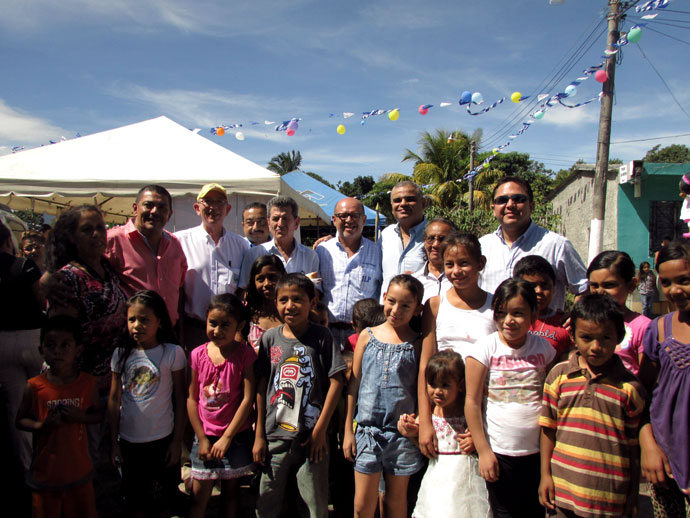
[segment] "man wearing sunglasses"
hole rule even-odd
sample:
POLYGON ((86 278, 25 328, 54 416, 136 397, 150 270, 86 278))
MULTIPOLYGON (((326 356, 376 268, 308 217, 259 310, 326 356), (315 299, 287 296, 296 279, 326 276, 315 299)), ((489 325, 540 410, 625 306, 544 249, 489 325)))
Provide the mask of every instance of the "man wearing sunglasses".
POLYGON ((529 255, 538 255, 544 257, 553 267, 556 273, 555 293, 551 305, 552 311, 563 310, 566 285, 574 295, 587 290, 586 269, 580 257, 569 240, 560 235, 538 226, 530 219, 534 208, 533 193, 528 183, 521 178, 508 176, 499 180, 492 194, 492 210, 499 223, 497 230, 480 238, 482 253, 488 260, 480 278, 480 287, 492 294, 502 281, 511 277, 514 265, 523 257, 529 255))
POLYGON ((248 242, 238 235, 225 229, 224 222, 231 209, 225 188, 216 182, 202 186, 193 209, 202 220, 199 226, 179 231, 175 233, 183 248, 188 264, 188 269, 185 278, 184 336, 186 348, 194 347, 209 340, 206 335, 206 309, 212 296, 225 293, 235 293, 238 285, 241 266, 244 255, 250 246, 248 242))
POLYGON ((317 246, 316 251, 319 258, 319 267, 323 291, 323 301, 329 308, 329 326, 335 341, 342 349, 347 342, 348 336, 355 332, 351 322, 354 303, 367 298, 378 298, 381 281, 381 249, 373 242, 361 236, 366 220, 363 204, 355 198, 343 198, 336 204, 332 220, 337 232, 336 237, 317 246))

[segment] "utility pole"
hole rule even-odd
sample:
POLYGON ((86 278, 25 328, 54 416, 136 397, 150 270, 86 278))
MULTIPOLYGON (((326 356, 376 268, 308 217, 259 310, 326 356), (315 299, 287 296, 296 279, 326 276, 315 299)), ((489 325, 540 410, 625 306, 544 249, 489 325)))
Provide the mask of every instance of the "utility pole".
MULTIPOLYGON (((470 211, 473 211, 474 205, 473 199, 474 195, 474 174, 469 179, 468 183, 469 187, 469 199, 468 206, 470 211)), ((470 143, 470 163, 469 167, 471 172, 475 166, 476 143, 473 139, 470 143)))
MULTIPOLYGON (((603 245, 603 237, 607 183, 612 114, 615 74, 615 67, 617 54, 611 54, 606 61, 604 70, 607 74, 607 80, 603 83, 601 101, 596 163, 593 191, 593 212, 590 227, 589 256, 588 263, 601 252, 603 245)), ((609 0, 607 50, 614 50, 613 44, 619 40, 619 22, 622 13, 621 0, 609 0)))

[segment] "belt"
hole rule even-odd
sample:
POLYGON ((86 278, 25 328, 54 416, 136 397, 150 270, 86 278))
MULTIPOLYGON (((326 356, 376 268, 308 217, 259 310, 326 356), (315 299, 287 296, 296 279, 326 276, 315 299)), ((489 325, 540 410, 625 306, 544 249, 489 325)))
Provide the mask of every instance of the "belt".
POLYGON ((351 323, 347 322, 329 322, 329 327, 340 330, 353 329, 353 327, 351 323))

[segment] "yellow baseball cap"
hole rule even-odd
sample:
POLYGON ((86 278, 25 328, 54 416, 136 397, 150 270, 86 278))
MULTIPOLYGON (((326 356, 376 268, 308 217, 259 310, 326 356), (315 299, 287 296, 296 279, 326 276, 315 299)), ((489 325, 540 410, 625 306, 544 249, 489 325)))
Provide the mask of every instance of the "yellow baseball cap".
POLYGON ((203 186, 200 191, 197 197, 197 202, 203 198, 212 191, 217 190, 227 199, 227 193, 225 188, 219 184, 215 183, 211 183, 203 186))

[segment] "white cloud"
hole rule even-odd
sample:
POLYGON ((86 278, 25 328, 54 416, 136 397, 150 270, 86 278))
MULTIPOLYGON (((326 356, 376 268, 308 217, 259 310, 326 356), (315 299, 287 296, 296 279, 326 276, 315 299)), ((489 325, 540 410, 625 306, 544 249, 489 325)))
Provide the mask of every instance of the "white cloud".
POLYGON ((0 99, 0 141, 4 141, 8 145, 2 147, 9 148, 18 145, 34 145, 47 144, 49 140, 59 140, 62 135, 71 135, 71 131, 52 124, 48 120, 19 111, 7 105, 4 100, 0 99))

